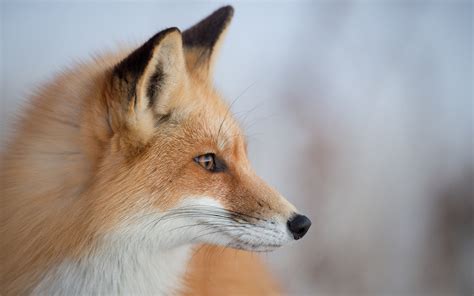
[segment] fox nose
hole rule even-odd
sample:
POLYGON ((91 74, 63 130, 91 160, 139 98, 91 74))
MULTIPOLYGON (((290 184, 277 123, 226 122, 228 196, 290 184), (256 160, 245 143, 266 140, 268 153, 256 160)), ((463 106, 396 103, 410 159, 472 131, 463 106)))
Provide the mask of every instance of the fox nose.
POLYGON ((289 219, 287 223, 289 229, 293 236, 295 240, 297 240, 303 237, 311 226, 311 222, 310 219, 303 215, 297 214, 296 214, 289 219))

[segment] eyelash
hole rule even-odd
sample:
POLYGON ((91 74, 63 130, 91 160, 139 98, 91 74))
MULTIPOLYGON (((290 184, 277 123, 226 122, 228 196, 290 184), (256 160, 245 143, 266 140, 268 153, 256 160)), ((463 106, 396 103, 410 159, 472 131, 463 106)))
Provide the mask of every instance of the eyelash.
POLYGON ((225 171, 227 167, 226 166, 223 162, 216 157, 214 153, 205 153, 207 154, 200 155, 194 158, 193 160, 203 168, 210 172, 220 172, 225 171))

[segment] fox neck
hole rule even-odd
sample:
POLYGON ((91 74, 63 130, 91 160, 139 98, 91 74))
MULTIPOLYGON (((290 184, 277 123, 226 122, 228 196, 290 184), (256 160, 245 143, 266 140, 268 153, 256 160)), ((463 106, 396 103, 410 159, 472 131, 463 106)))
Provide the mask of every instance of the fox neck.
POLYGON ((35 289, 33 294, 46 295, 168 295, 178 292, 182 285, 182 281, 191 252, 191 245, 183 245, 168 249, 156 249, 148 243, 135 239, 130 240, 123 238, 107 238, 103 244, 85 257, 74 260, 65 260, 58 266, 49 272, 35 289))

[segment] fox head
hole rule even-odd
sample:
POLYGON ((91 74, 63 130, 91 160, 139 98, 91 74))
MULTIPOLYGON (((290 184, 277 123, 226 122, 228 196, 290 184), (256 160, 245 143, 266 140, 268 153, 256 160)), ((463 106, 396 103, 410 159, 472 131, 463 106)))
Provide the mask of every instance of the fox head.
POLYGON ((310 220, 297 212, 293 205, 256 175, 248 160, 246 139, 237 122, 232 116, 228 106, 212 85, 212 70, 217 50, 233 14, 233 7, 223 7, 183 33, 175 27, 161 31, 108 70, 101 91, 102 105, 105 113, 91 111, 89 116, 95 124, 107 127, 107 142, 103 145, 93 189, 100 193, 88 202, 96 216, 105 217, 102 223, 104 228, 116 229, 119 224, 121 232, 133 236, 137 234, 163 247, 170 247, 194 243, 208 243, 255 251, 268 251, 304 236, 311 224, 310 220))

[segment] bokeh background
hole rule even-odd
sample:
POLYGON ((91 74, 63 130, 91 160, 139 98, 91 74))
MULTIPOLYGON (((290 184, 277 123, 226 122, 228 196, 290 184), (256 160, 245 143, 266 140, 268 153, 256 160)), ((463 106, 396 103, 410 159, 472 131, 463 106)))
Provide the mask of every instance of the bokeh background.
MULTIPOLYGON (((474 295, 473 103, 473 5, 471 1, 382 1, 361 1, 269 2, 232 2, 236 12, 222 49, 215 73, 216 84, 229 102, 240 96, 232 108, 246 129, 250 142, 250 157, 258 173, 313 219, 313 226, 301 242, 263 256, 288 295, 474 295)), ((77 60, 87 60, 91 54, 114 48, 121 44, 138 44, 160 30, 173 25, 185 29, 227 2, 42 2, 2 1, 1 6, 1 144, 3 148, 15 113, 34 88, 49 80, 64 67, 77 60)))

